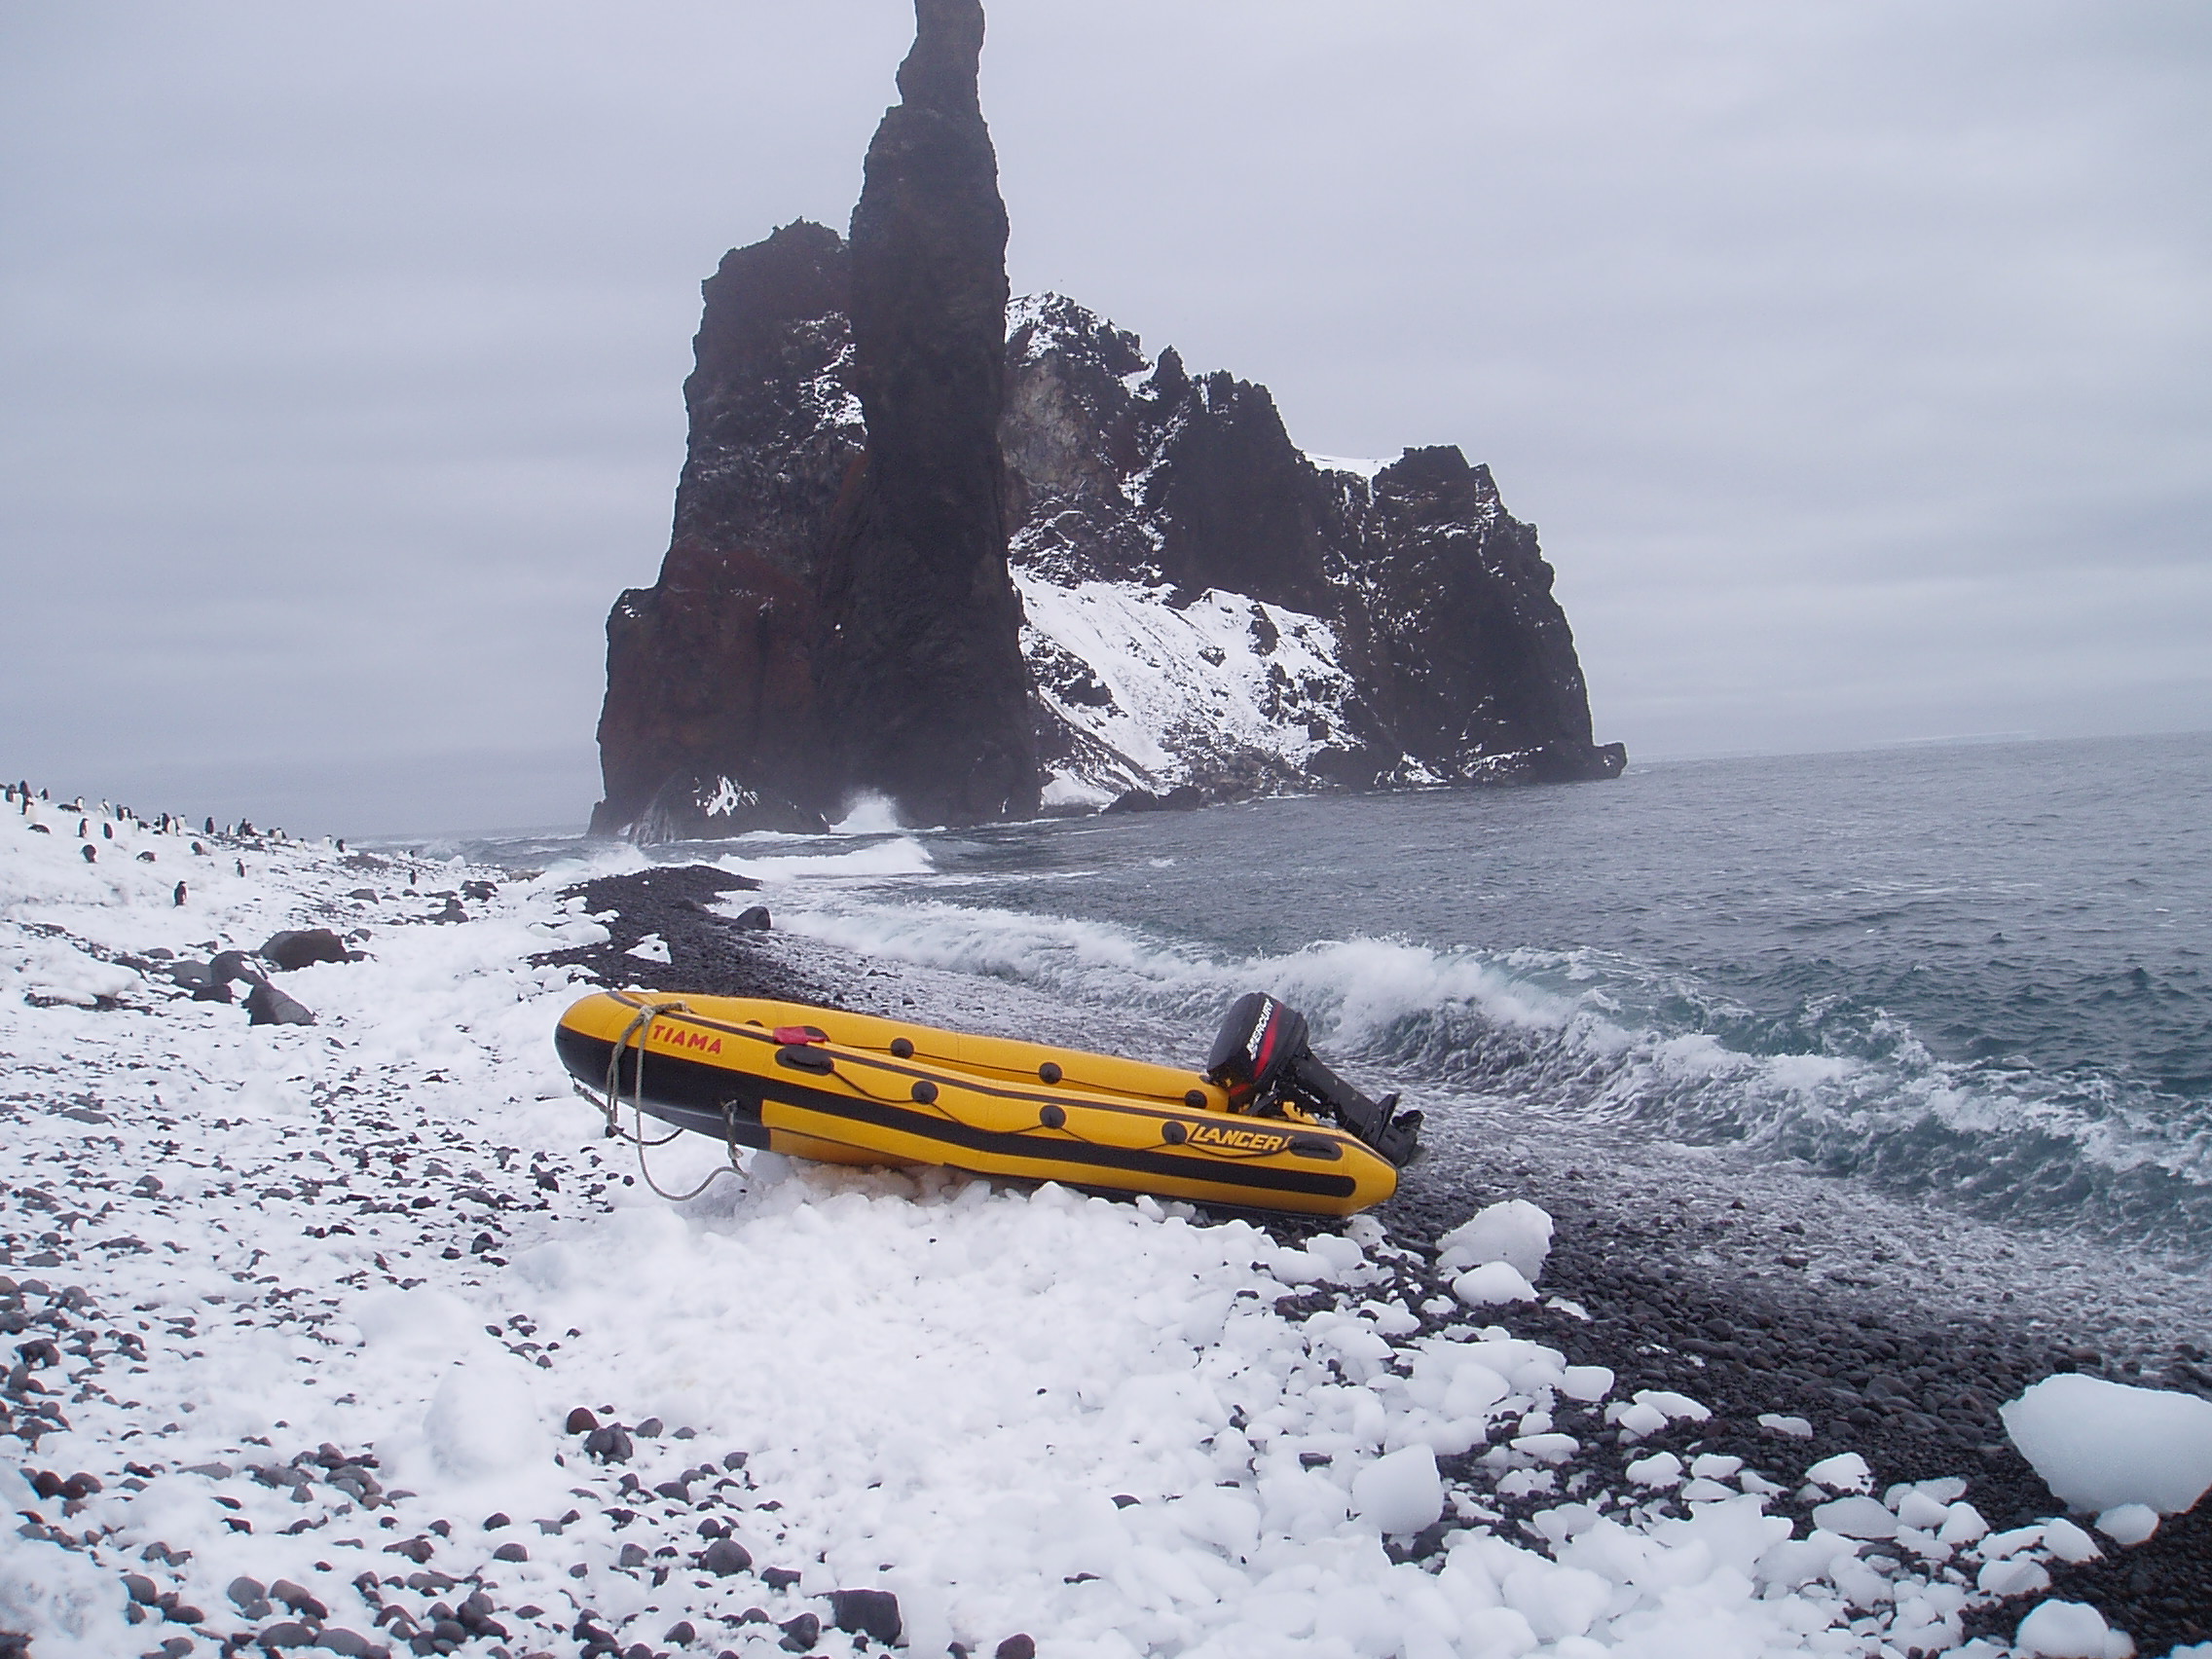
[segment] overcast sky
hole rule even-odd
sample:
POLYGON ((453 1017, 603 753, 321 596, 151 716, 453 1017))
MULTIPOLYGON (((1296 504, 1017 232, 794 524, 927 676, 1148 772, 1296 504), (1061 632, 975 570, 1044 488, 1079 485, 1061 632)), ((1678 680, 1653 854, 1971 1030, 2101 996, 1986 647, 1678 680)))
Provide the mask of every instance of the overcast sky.
MULTIPOLYGON (((1830 748, 1999 731, 2066 735, 2212 727, 2212 9, 2199 0, 996 0, 982 84, 1011 214, 1014 287, 1064 291, 1191 362, 1269 384, 1302 445, 1344 456, 1449 441, 1493 465, 1511 509, 1539 526, 1589 678, 1598 732, 1642 757, 1830 748)), ((802 214, 843 228, 913 19, 907 0, 356 4, 0 1, 0 769, 64 790, 347 833, 581 823, 594 795, 606 609, 620 587, 650 582, 666 540, 699 284, 724 250, 802 214)))

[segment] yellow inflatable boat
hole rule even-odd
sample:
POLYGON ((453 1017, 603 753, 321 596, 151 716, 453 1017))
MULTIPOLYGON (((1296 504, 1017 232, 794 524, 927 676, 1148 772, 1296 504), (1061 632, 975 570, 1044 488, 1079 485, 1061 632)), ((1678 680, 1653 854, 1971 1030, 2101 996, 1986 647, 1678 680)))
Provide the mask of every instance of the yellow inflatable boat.
POLYGON ((988 1176, 1056 1181, 1088 1189, 1158 1195, 1215 1206, 1344 1217, 1387 1198, 1415 1150, 1419 1115, 1367 1099, 1312 1058, 1301 1014, 1256 992, 1234 1004, 1203 1073, 1064 1048, 937 1029, 900 1020, 790 1003, 626 990, 588 995, 563 1014, 555 1038, 565 1067, 614 1115, 617 1104, 726 1142, 819 1160, 865 1164, 941 1164, 988 1176))

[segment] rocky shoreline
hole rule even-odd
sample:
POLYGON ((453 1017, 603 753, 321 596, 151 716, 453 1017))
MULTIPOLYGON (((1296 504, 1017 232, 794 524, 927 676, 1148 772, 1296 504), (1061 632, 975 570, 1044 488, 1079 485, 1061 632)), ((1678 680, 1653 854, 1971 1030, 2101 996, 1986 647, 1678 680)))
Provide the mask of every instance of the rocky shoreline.
MULTIPOLYGON (((898 1565, 934 1527, 888 1514, 853 1544, 844 1517, 881 1501, 890 1450, 854 1462, 832 1436, 729 1419, 714 1386, 675 1383, 657 1349, 744 1370, 753 1390, 806 1376, 849 1408, 915 1381, 910 1350, 872 1351, 888 1272, 957 1317, 981 1282, 945 1270, 937 1234, 971 1216, 1008 1314, 1026 1322, 1073 1294, 1079 1315, 1032 1357, 1019 1332, 977 1331, 951 1400, 1007 1373, 995 1434, 1054 1390, 1059 1344, 1110 1317, 1130 1318, 1068 1388, 1152 1341, 1168 1365, 1290 1349, 1275 1414, 1303 1412, 1286 1453, 1236 1406, 1172 1486, 1134 1476, 1090 1527, 1186 1538, 1180 1565, 1245 1598, 1234 1519, 1303 1476, 1334 1505, 1402 1455, 1326 1427, 1332 1400, 1405 1398, 1433 1363, 1482 1355, 1516 1379, 1502 1418, 1433 1460, 1443 1505, 1360 1571, 1464 1590, 1475 1560, 1515 1562, 1479 1622, 1519 1653, 1588 1624, 1593 1537, 1665 1551, 1722 1512, 1794 1524, 1805 1560, 1773 1589, 1851 1651, 1953 1649, 1996 1659, 2030 1607, 2052 1596, 2092 1605, 2146 1657, 2205 1638, 2207 1524, 2196 1512, 2129 1549, 2052 1523, 2061 1508, 2005 1441, 1994 1408, 2025 1382, 2069 1366, 2194 1387, 2190 1363, 2009 1319, 1891 1308, 1751 1267, 1784 1226, 1690 1180, 1633 1203, 1634 1170, 1553 1170, 1509 1135, 1456 1145, 1375 1221, 1191 1227, 1145 1204, 1090 1205, 932 1174, 859 1177, 760 1167, 674 1208, 646 1194, 650 1167, 689 1185, 719 1149, 613 1143, 545 1051, 549 1013, 584 978, 796 998, 1075 1041, 1093 1019, 1002 983, 859 958, 737 917, 756 899, 745 878, 694 866, 555 877, 390 860, 248 834, 173 834, 115 814, 99 837, 119 858, 96 866, 50 833, 7 841, 0 1047, 15 1167, 0 1198, 0 1321, 11 1330, 0 1481, 21 1522, 0 1547, 0 1651, 55 1659, 245 1653, 741 1655, 879 1651, 894 1629, 911 1650, 1099 1653, 1081 1612, 1113 1553, 969 1577, 955 1627, 931 1580, 898 1565), (1537 1300, 1470 1308, 1437 1256, 1442 1233, 1504 1195, 1540 1200, 1557 1225, 1537 1300), (343 957, 267 969, 319 1022, 260 1026, 178 980, 175 961, 306 929, 343 938, 343 957), (848 1269, 862 1277, 800 1299, 856 1308, 815 1340, 773 1280, 848 1269), (1032 1257, 1042 1227, 1129 1258, 1032 1257), (1212 1331, 1235 1298, 1260 1297, 1241 1349, 1212 1331), (1850 1538, 1819 1527, 1855 1489, 1869 1491, 1850 1538), (175 865, 194 871, 191 906, 167 903, 175 865), (1129 1299, 1190 1284, 1155 1317, 1129 1299), (1906 1522, 1946 1514, 1948 1541, 1906 1522)), ((1130 1015, 1116 1036, 1170 1055, 1189 1038, 1130 1015)), ((904 1502, 926 1520, 948 1500, 936 1476, 903 1475, 904 1502)), ((1040 1418, 1037 1432, 1075 1433, 1097 1408, 1040 1418)), ((911 1424, 895 1411, 874 1431, 899 1448, 911 1424)))
MULTIPOLYGON (((1416 1184, 1384 1210, 1406 1304, 1450 1300, 1450 1276, 1433 1268, 1437 1237, 1466 1216, 1469 1191, 1535 1197, 1558 1224, 1541 1288, 1575 1305, 1585 1318, 1548 1307, 1515 1307, 1500 1315, 1514 1333, 1557 1347, 1575 1364, 1604 1365, 1641 1386, 1679 1390, 1714 1407, 1714 1422, 1615 1448, 1615 1469, 1658 1447, 1741 1457, 1753 1467, 1859 1453, 1873 1466, 1877 1491, 1894 1484, 1962 1476, 1994 1530, 2028 1527, 2066 1510, 2008 1441, 1997 1408, 2042 1377, 2075 1371, 2212 1396, 2212 1371, 2187 1343, 2151 1354, 2119 1344, 2031 1327, 2020 1317, 1923 1314, 1801 1283, 1783 1292, 1689 1263, 1625 1265, 1617 1246, 1623 1231, 1647 1238, 1652 1220, 1565 1183, 1530 1186, 1535 1170, 1511 1154, 1489 1164, 1461 1164, 1448 1190, 1416 1184), (1762 1415, 1800 1419, 1807 1433, 1782 1436, 1753 1427, 1762 1415)), ((673 959, 666 982, 716 994, 771 996, 890 1013, 944 1024, 978 1019, 982 1006, 938 1007, 951 977, 848 958, 807 940, 746 935, 710 904, 731 878, 699 866, 595 881, 589 900, 612 930, 609 941, 572 962, 611 983, 636 982, 636 960, 623 954, 649 934, 667 940, 673 959)), ((1969 1636, 2004 1639, 2035 1600, 2053 1595, 2093 1604, 2147 1656, 2212 1639, 2212 1517, 2204 1505, 2166 1522, 2149 1542, 2084 1563, 2048 1563, 2048 1586, 2004 1599, 1968 1616, 1969 1636)), ((1299 1299, 1301 1311, 1356 1305, 1369 1291, 1299 1299)), ((1320 1230, 1277 1217, 1264 1224, 1288 1243, 1320 1230)), ((1805 1517, 1813 1500, 1782 1493, 1773 1512, 1805 1517)), ((1525 1514, 1553 1499, 1522 1499, 1525 1514)), ((1424 1316, 1426 1330, 1457 1316, 1424 1316)))

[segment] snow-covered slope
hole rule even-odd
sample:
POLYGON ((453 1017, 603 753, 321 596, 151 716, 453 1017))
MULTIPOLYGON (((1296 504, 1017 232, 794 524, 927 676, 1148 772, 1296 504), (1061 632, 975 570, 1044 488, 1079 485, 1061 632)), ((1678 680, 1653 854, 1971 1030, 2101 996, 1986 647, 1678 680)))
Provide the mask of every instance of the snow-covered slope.
POLYGON ((1040 697, 1040 758, 1053 776, 1048 796, 1070 802, 1191 784, 1202 794, 1231 795, 1325 785, 1395 785, 1604 774, 1610 762, 1591 748, 1580 673, 1531 532, 1507 515, 1485 472, 1446 449, 1371 461, 1313 457, 1294 447, 1266 389, 1219 373, 1191 378, 1172 349, 1151 360, 1135 338, 1062 296, 1018 297, 1009 309, 1007 410, 1001 428, 1014 522, 1009 559, 1024 599, 1023 645, 1040 697))
POLYGON ((1356 689, 1338 659, 1337 633, 1322 619, 1215 589, 1182 600, 1168 587, 1132 581, 1060 583, 1017 564, 1014 571, 1024 607, 1023 646, 1042 705, 1065 732, 1051 760, 1047 804, 1104 803, 1132 789, 1159 792, 1197 780, 1242 782, 1253 793, 1297 783, 1313 755, 1342 729, 1356 689))

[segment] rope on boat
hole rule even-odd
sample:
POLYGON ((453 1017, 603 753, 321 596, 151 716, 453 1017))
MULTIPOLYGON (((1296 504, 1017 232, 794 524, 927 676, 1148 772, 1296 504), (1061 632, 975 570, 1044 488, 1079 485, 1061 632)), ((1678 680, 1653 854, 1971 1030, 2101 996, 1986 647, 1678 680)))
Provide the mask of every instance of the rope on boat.
POLYGON ((606 1091, 602 1101, 608 1137, 630 1139, 638 1148, 640 1174, 650 1191, 671 1202, 683 1202, 696 1198, 723 1174, 742 1174, 737 1162, 733 1104, 723 1104, 727 1164, 714 1169, 691 1191, 680 1194, 663 1189, 651 1174, 645 1155, 647 1148, 666 1144, 684 1132, 681 1127, 656 1140, 645 1140, 643 1130, 643 1078, 647 1040, 653 1021, 664 1013, 690 1012, 683 1000, 678 999, 657 1003, 641 1003, 639 1012, 614 1044, 610 1053, 606 1091), (632 1094, 633 1127, 625 1134, 619 1124, 620 1088, 619 1059, 635 1036, 637 1052, 632 1094))

